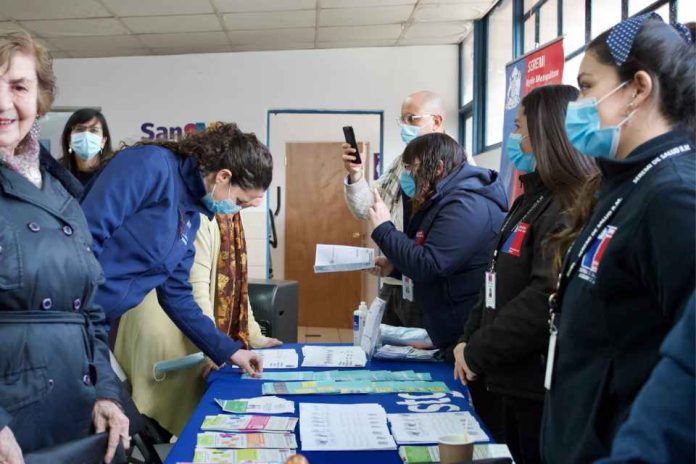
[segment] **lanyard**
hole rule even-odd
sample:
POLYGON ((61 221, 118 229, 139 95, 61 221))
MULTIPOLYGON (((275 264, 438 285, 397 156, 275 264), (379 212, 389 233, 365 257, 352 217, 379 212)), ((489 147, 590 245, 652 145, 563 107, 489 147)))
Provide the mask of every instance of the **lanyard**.
MULTIPOLYGON (((501 228, 501 237, 494 251, 488 272, 494 272, 496 267, 497 259, 501 247, 509 236, 509 234, 505 234, 506 229, 514 216, 515 210, 513 210, 506 219, 501 228)), ((545 196, 541 194, 534 203, 517 222, 513 228, 508 232, 513 233, 516 227, 521 223, 525 222, 544 200, 545 196)))
POLYGON ((673 156, 687 152, 692 149, 687 143, 670 149, 657 156, 638 173, 634 177, 628 187, 627 191, 616 199, 612 205, 600 219, 575 254, 571 253, 575 244, 571 245, 564 258, 563 270, 560 274, 558 279, 556 292, 549 297, 550 327, 552 332, 556 331, 555 322, 555 315, 560 313, 560 301, 570 279, 590 246, 607 224, 616 214, 625 201, 631 194, 635 192, 638 185, 653 169, 663 161, 673 156))

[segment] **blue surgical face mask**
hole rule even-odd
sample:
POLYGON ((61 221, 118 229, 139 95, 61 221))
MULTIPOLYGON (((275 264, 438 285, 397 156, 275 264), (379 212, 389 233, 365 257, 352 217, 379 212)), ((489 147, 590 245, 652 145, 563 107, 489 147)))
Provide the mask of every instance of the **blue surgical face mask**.
POLYGON ((241 211, 242 207, 234 203, 229 198, 229 194, 227 199, 219 200, 215 200, 213 196, 217 184, 215 184, 211 192, 207 193, 202 199, 202 202, 207 209, 211 212, 215 214, 235 214, 241 211))
POLYGON ((81 132, 71 134, 70 148, 81 158, 86 161, 91 159, 99 153, 102 149, 102 136, 87 131, 81 132))
POLYGON ((400 180, 400 184, 401 188, 407 197, 411 198, 415 195, 416 189, 416 185, 415 181, 411 172, 405 170, 401 172, 400 180))
POLYGON ((590 157, 615 159, 620 137, 621 126, 632 117, 636 110, 632 111, 627 117, 616 126, 602 127, 597 105, 628 83, 624 82, 599 100, 592 98, 569 102, 565 119, 565 127, 569 140, 575 148, 585 155, 590 157))
POLYGON ((400 126, 400 133, 402 141, 406 144, 409 144, 411 141, 419 136, 421 128, 419 126, 415 126, 402 124, 400 126))
POLYGON ((506 147, 509 158, 515 167, 517 169, 525 173, 529 173, 533 172, 536 166, 535 154, 524 152, 521 147, 521 143, 524 137, 520 134, 516 133, 511 133, 508 138, 506 147))

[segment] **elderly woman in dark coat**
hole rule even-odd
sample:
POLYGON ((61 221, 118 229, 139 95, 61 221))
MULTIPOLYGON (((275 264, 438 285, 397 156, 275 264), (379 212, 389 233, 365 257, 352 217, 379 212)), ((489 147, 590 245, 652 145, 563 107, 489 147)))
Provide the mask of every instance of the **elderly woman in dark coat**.
POLYGON ((109 444, 104 461, 110 461, 119 442, 128 446, 128 420, 119 406, 120 385, 109 364, 109 353, 101 323, 104 317, 101 309, 93 305, 94 292, 104 276, 90 249, 92 239, 76 196, 80 193, 79 183, 39 146, 36 119, 49 110, 54 96, 54 78, 50 59, 45 49, 25 33, 0 35, 0 463, 23 463, 23 453, 52 447, 84 438, 95 432, 109 431, 109 444))

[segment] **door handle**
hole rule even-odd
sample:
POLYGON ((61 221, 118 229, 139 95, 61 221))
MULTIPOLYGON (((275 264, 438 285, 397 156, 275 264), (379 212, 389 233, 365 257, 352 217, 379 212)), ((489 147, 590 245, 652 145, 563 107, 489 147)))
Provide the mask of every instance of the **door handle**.
POLYGON ((352 234, 352 238, 356 239, 361 237, 361 233, 357 232, 353 232, 352 234))

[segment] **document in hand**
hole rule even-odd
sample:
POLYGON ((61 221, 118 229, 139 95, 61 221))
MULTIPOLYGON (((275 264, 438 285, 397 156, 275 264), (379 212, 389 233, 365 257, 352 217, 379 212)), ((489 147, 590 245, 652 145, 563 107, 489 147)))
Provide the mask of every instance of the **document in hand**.
POLYGON ((365 248, 337 245, 317 244, 316 249, 314 269, 315 273, 340 272, 363 270, 374 268, 374 250, 371 248, 365 248))

